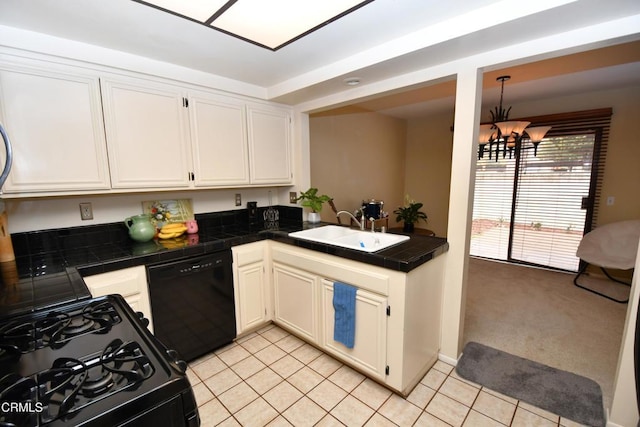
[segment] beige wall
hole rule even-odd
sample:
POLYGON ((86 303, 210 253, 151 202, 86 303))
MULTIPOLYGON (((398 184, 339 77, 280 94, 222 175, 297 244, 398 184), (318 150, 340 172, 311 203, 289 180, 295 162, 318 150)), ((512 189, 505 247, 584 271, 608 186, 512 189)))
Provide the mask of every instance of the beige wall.
MULTIPOLYGON (((384 199, 386 208, 391 211, 402 201, 398 196, 407 193, 414 199, 423 202, 429 219, 427 224, 419 223, 419 227, 432 229, 440 236, 446 236, 451 169, 453 111, 418 119, 404 121, 373 113, 362 113, 327 115, 311 118, 310 132, 311 148, 311 184, 335 198, 338 209, 350 209, 366 196, 384 199), (400 140, 406 126, 406 141, 400 140)), ((568 96, 512 105, 512 117, 531 116, 612 107, 613 114, 601 197, 615 196, 613 207, 601 202, 598 224, 603 224, 623 220, 640 218, 640 200, 637 189, 640 184, 640 138, 635 127, 640 116, 640 86, 622 89, 568 96)), ((490 105, 482 109, 483 120, 488 120, 490 105)), ((323 219, 333 221, 327 206, 323 219)))
POLYGON ((602 192, 603 197, 614 196, 615 200, 614 206, 608 206, 602 201, 598 223, 603 224, 623 220, 640 219, 640 165, 640 138, 638 134, 638 120, 640 116, 640 86, 630 90, 624 90, 617 92, 617 99, 614 104, 608 154, 605 168, 602 192))
POLYGON ((413 199, 424 203, 423 211, 428 215, 427 225, 421 222, 416 226, 433 230, 439 236, 447 236, 447 221, 450 186, 452 143, 453 133, 451 129, 453 122, 453 112, 434 115, 426 118, 409 120, 407 124, 407 138, 405 162, 405 190, 413 199))
MULTIPOLYGON (((384 209, 390 212, 402 203, 404 195, 404 175, 406 126, 404 121, 375 113, 357 112, 332 115, 311 116, 310 121, 310 160, 311 186, 318 188, 320 193, 333 197, 338 210, 347 210, 352 211, 360 206, 363 199, 373 198, 385 201, 384 209)), ((326 203, 321 214, 324 221, 335 222, 335 216, 326 203)), ((390 226, 395 224, 394 218, 391 214, 390 226)))

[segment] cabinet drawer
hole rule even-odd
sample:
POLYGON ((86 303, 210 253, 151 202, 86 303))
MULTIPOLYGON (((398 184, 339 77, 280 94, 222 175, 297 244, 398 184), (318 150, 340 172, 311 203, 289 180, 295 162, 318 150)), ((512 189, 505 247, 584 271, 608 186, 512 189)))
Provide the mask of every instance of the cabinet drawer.
POLYGON ((265 257, 265 242, 257 242, 235 247, 231 248, 233 253, 235 262, 238 267, 258 262, 264 261, 265 257))
POLYGON ((150 305, 145 266, 139 266, 86 277, 83 278, 91 293, 95 297, 113 294, 118 294, 122 295, 132 308, 136 311, 142 312, 146 318, 151 322, 148 327, 153 333, 153 320, 150 305))
POLYGON ((99 296, 111 294, 119 294, 125 297, 138 294, 142 292, 147 293, 147 288, 142 286, 143 282, 141 282, 137 270, 128 269, 124 269, 93 276, 83 278, 90 289, 93 296, 99 296))

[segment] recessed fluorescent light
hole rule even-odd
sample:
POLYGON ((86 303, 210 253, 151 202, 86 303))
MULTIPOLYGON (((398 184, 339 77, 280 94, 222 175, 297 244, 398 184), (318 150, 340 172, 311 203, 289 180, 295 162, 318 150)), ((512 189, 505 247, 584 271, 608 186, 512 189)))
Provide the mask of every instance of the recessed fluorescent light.
POLYGON ((276 50, 365 5, 373 0, 262 0, 147 0, 132 0, 192 20, 266 48, 276 50))

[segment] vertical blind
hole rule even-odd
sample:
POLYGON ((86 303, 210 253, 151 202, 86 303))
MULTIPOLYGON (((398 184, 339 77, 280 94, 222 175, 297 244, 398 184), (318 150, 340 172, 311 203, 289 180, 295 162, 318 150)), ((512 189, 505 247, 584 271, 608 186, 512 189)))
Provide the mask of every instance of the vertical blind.
POLYGON ((577 272, 579 260, 574 254, 584 233, 589 231, 599 208, 600 190, 609 129, 611 109, 606 109, 524 119, 532 122, 532 126, 549 125, 553 127, 539 147, 537 156, 533 156, 532 150, 523 150, 518 163, 513 159, 479 159, 477 165, 471 247, 471 255, 527 263, 577 272))

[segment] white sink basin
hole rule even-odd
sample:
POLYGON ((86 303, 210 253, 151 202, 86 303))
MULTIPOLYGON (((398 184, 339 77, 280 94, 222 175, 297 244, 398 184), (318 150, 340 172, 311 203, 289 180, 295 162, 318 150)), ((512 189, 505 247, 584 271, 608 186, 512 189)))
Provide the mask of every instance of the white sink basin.
POLYGON ((332 225, 328 225, 311 229, 290 233, 290 237, 306 240, 333 245, 365 252, 375 252, 409 240, 409 236, 403 235, 393 234, 356 230, 345 227, 332 225))

